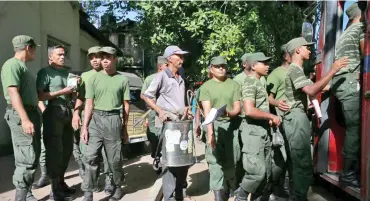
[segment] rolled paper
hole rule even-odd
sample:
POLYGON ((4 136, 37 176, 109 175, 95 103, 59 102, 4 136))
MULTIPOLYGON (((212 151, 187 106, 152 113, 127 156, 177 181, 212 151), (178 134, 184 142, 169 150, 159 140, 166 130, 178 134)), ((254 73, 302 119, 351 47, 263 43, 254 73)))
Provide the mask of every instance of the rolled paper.
POLYGON ((312 100, 311 101, 314 106, 315 112, 318 118, 321 118, 322 116, 321 109, 319 105, 318 101, 316 98, 312 100))

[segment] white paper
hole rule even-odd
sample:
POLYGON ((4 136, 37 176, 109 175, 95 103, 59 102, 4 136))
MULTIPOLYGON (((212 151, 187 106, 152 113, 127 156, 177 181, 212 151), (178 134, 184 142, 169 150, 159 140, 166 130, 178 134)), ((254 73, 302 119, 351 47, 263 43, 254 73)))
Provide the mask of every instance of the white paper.
POLYGON ((205 120, 202 124, 203 126, 207 125, 211 123, 223 114, 224 114, 226 109, 226 105, 224 105, 218 109, 214 108, 212 108, 205 119, 205 120))
POLYGON ((67 83, 67 87, 69 87, 76 88, 77 86, 77 80, 78 76, 70 73, 68 74, 67 83))
POLYGON ((322 117, 321 108, 320 107, 317 99, 315 99, 311 100, 311 101, 314 107, 315 111, 316 114, 318 118, 321 118, 322 117))
POLYGON ((166 139, 166 143, 179 144, 180 142, 181 134, 180 130, 172 130, 168 129, 167 131, 166 129, 165 135, 166 139))

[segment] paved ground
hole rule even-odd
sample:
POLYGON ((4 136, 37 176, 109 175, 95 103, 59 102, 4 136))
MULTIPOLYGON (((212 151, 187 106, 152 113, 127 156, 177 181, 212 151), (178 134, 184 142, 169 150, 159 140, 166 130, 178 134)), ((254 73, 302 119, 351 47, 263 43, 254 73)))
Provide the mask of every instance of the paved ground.
MULTIPOLYGON (((136 154, 124 163, 124 168, 127 185, 124 186, 124 192, 127 194, 120 200, 125 201, 145 201, 147 196, 148 196, 152 186, 158 177, 153 171, 151 165, 152 160, 149 154, 142 151, 141 154, 136 154)), ((212 201, 214 200, 212 192, 208 190, 209 186, 209 174, 207 168, 207 164, 204 158, 204 145, 200 143, 196 143, 196 150, 199 162, 192 166, 189 171, 188 181, 189 185, 187 193, 193 200, 200 201, 212 201)), ((0 158, 1 169, 0 174, 0 201, 7 201, 14 200, 15 191, 12 182, 12 176, 14 169, 14 158, 10 156, 0 158)), ((69 186, 74 185, 78 191, 75 196, 75 200, 80 201, 83 199, 83 192, 81 192, 80 187, 82 181, 78 174, 78 170, 77 165, 72 158, 66 174, 66 181, 69 186)), ((310 189, 309 198, 310 201, 344 201, 343 199, 335 198, 332 193, 322 187, 314 187, 310 189)), ((40 200, 44 201, 49 199, 50 185, 34 191, 34 195, 40 200)), ((94 200, 108 200, 106 195, 102 192, 94 194, 94 200)), ((100 182, 102 186, 104 182, 104 178, 101 178, 100 182)), ((37 172, 36 178, 39 178, 39 172, 37 172)), ((133 151, 138 150, 137 147, 133 151)))

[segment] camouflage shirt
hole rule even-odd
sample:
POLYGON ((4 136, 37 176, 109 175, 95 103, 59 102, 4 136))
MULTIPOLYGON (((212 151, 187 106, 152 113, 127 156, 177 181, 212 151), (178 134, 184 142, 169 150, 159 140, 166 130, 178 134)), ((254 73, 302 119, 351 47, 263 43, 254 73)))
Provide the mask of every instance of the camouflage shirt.
POLYGON ((257 78, 252 75, 247 75, 247 76, 244 83, 242 87, 242 97, 243 101, 247 100, 251 100, 254 101, 255 105, 256 108, 265 112, 269 112, 269 108, 268 97, 265 87, 262 84, 257 78))
POLYGON ((288 69, 288 71, 285 80, 285 95, 287 100, 286 101, 288 105, 290 105, 291 109, 295 108, 299 108, 303 110, 306 110, 308 102, 308 100, 307 96, 301 89, 304 87, 312 84, 312 81, 305 76, 302 67, 301 67, 294 63, 291 63, 288 69))
POLYGON ((360 70, 359 66, 361 62, 362 57, 360 47, 360 41, 365 39, 364 38, 365 32, 365 27, 363 23, 362 22, 358 22, 349 26, 343 33, 340 38, 337 45, 335 53, 335 58, 336 60, 343 57, 347 56, 349 60, 349 65, 339 70, 336 74, 336 75, 349 72, 359 72, 360 70))

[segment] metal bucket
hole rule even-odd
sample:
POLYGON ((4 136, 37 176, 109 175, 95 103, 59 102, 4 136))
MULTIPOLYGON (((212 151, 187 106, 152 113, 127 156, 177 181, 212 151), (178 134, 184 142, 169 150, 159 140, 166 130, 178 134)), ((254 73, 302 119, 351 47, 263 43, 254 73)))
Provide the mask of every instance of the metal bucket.
POLYGON ((193 149, 194 145, 193 134, 193 129, 192 120, 185 121, 174 122, 170 121, 164 123, 162 133, 163 137, 162 148, 162 162, 164 166, 171 167, 179 167, 186 166, 194 164, 193 149))

